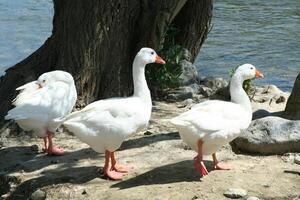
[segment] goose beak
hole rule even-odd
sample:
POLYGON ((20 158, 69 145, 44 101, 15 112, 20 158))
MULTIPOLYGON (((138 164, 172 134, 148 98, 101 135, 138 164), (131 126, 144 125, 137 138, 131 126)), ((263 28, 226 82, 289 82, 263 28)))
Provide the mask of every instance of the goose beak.
POLYGON ((166 64, 166 63, 160 56, 156 55, 156 57, 155 62, 161 64, 166 64))
POLYGON ((262 72, 260 72, 260 71, 256 69, 255 73, 255 77, 258 78, 264 78, 264 74, 263 76, 262 72))

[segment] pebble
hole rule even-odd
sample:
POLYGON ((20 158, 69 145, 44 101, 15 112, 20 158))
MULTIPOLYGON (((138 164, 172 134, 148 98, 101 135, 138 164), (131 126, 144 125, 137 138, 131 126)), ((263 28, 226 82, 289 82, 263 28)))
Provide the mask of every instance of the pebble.
POLYGON ((37 190, 31 194, 31 198, 29 199, 34 200, 42 200, 46 199, 46 193, 43 191, 39 189, 37 190))
POLYGON ((248 200, 259 200, 259 198, 254 196, 251 196, 246 199, 248 200))
POLYGON ((243 197, 247 195, 247 191, 243 189, 239 188, 230 188, 226 190, 223 194, 225 196, 229 198, 231 198, 235 199, 243 197))

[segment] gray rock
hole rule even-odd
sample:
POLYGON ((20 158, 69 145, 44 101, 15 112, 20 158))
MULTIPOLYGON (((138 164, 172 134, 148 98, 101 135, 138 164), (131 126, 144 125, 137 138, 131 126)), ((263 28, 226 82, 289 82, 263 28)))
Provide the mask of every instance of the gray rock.
POLYGON ((294 86, 291 94, 287 102, 287 104, 285 110, 285 115, 291 119, 295 119, 300 120, 300 73, 299 73, 294 84, 294 86))
POLYGON ((179 101, 191 98, 193 98, 193 94, 192 92, 176 91, 178 92, 174 92, 167 94, 167 100, 175 101, 179 101))
POLYGON ((46 199, 46 193, 43 191, 39 189, 37 190, 31 194, 31 198, 29 199, 34 200, 42 200, 46 199))
POLYGON ((295 163, 299 165, 300 165, 300 156, 296 156, 294 159, 294 163, 295 163))
POLYGON ((213 95, 214 93, 212 89, 206 86, 201 85, 200 89, 200 93, 205 97, 209 97, 213 95))
POLYGON ((181 73, 180 77, 182 80, 182 84, 184 85, 188 85, 193 83, 197 83, 198 81, 198 72, 195 66, 189 61, 185 60, 181 60, 179 64, 181 68, 182 72, 182 75, 181 73))
POLYGON ((182 56, 184 60, 191 61, 192 55, 190 51, 184 48, 182 52, 182 56))
POLYGON ((276 154, 283 154, 289 152, 300 152, 300 120, 296 121, 289 120, 278 117, 270 116, 263 118, 259 119, 252 121, 252 122, 247 130, 243 131, 241 135, 232 142, 231 141, 232 146, 235 151, 240 151, 250 153, 260 153, 265 155, 276 154))
MULTIPOLYGON (((201 85, 200 84, 201 89, 200 90, 201 94, 202 94, 206 97, 210 97, 217 94, 218 93, 222 92, 224 89, 225 88, 227 88, 228 82, 222 78, 209 77, 205 77, 200 81, 201 85)), ((226 92, 226 95, 230 93, 228 92, 226 92)), ((228 91, 227 90, 227 89, 224 90, 228 91)))
POLYGON ((251 196, 246 199, 248 200, 259 200, 259 198, 254 196, 251 196))
POLYGON ((212 90, 217 91, 218 89, 226 87, 228 84, 228 82, 222 78, 214 77, 206 77, 201 80, 201 84, 212 89, 212 90))
POLYGON ((243 189, 239 188, 231 188, 227 189, 223 194, 225 194, 223 195, 229 198, 235 199, 243 197, 247 195, 247 191, 243 189))

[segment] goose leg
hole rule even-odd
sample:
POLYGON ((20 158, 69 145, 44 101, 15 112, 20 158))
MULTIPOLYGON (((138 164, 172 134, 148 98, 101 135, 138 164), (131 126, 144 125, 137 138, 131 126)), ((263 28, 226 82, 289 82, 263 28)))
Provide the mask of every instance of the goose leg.
POLYGON ((223 162, 219 162, 217 159, 216 154, 217 153, 212 154, 214 164, 214 168, 217 170, 228 170, 232 169, 232 166, 223 162))
POLYGON ((103 174, 107 177, 113 180, 122 180, 123 174, 114 170, 110 164, 111 152, 110 153, 107 149, 105 152, 105 163, 103 169, 103 174))
POLYGON ((46 153, 47 153, 48 149, 48 143, 47 145, 48 141, 47 139, 48 139, 46 135, 44 138, 43 136, 44 144, 44 148, 42 148, 43 152, 46 153))
POLYGON ((204 164, 203 159, 203 155, 202 148, 203 142, 202 140, 198 140, 197 144, 198 148, 198 154, 194 159, 194 165, 197 171, 201 173, 202 176, 204 176, 208 174, 208 172, 204 164))
POLYGON ((125 173, 127 173, 131 168, 130 166, 126 165, 117 164, 116 161, 115 156, 115 152, 111 152, 111 159, 112 169, 118 172, 125 173))
POLYGON ((54 135, 52 132, 48 131, 47 130, 48 142, 49 142, 48 149, 48 154, 51 155, 63 155, 64 153, 64 151, 61 147, 53 146, 53 143, 52 139, 54 135))

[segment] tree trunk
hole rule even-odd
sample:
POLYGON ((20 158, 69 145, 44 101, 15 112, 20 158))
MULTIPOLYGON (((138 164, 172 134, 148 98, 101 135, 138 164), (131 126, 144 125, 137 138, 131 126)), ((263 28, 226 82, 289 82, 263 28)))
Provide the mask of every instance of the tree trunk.
POLYGON ((190 49, 196 55, 207 34, 207 25, 210 21, 212 4, 210 0, 201 1, 191 0, 110 0, 103 1, 95 0, 86 1, 82 0, 63 1, 54 0, 54 14, 52 35, 39 49, 27 58, 6 71, 6 75, 0 79, 0 123, 10 107, 11 101, 16 95, 15 88, 38 77, 41 73, 57 69, 68 71, 74 76, 79 97, 79 103, 86 104, 98 99, 114 96, 129 95, 132 91, 132 79, 131 68, 133 59, 137 51, 144 46, 148 46, 158 50, 162 48, 167 26, 175 19, 183 30, 183 35, 177 39, 190 49), (188 9, 191 9, 193 16, 189 15, 188 9), (182 16, 180 20, 176 17, 178 13, 182 16))
POLYGON ((191 61, 193 62, 198 54, 201 47, 205 40, 210 28, 212 16, 213 6, 212 0, 189 0, 184 6, 174 20, 173 24, 180 30, 180 34, 176 38, 176 43, 180 44, 191 52, 192 56, 191 61))
POLYGON ((287 102, 287 104, 285 109, 285 113, 284 113, 287 118, 295 120, 300 120, 300 73, 299 73, 295 81, 293 89, 291 94, 287 102))

